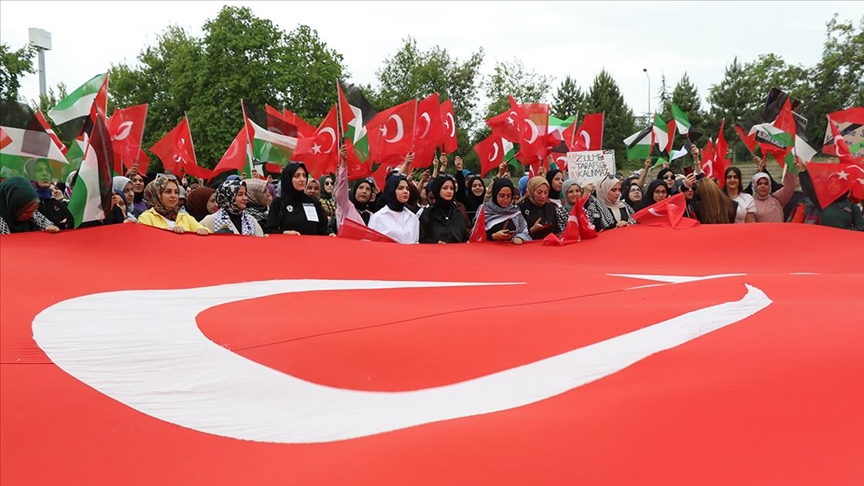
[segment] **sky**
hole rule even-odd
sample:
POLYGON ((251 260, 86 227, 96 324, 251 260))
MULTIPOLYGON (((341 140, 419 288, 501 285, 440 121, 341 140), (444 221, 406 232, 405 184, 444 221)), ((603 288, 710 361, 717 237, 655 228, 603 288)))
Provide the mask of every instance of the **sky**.
MULTIPOLYGON (((552 77, 552 92, 568 74, 585 90, 604 67, 619 84, 625 100, 638 116, 654 107, 662 73, 671 89, 686 71, 705 101, 710 86, 722 81, 725 66, 737 56, 743 62, 756 59, 760 54, 775 53, 791 64, 812 66, 820 60, 827 23, 836 12, 841 20, 859 21, 864 15, 864 2, 797 1, 793 2, 646 2, 522 2, 518 1, 478 2, 362 2, 260 2, 160 1, 64 2, 0 0, 0 41, 16 50, 27 43, 29 26, 51 32, 53 49, 45 53, 47 86, 54 87, 62 81, 70 91, 115 63, 135 64, 139 53, 170 25, 177 25, 198 37, 204 22, 215 17, 223 5, 248 6, 256 16, 269 19, 288 33, 302 23, 315 29, 326 44, 343 55, 352 82, 377 84, 375 74, 386 58, 395 54, 408 36, 415 38, 421 51, 438 45, 462 62, 481 47, 486 51, 481 74, 491 74, 496 62, 520 60, 527 69, 552 77), (96 24, 101 37, 86 35, 87 26, 96 24), (356 21, 364 20, 375 28, 353 29, 356 21)), ((38 74, 23 76, 21 94, 30 100, 39 98, 38 74)))

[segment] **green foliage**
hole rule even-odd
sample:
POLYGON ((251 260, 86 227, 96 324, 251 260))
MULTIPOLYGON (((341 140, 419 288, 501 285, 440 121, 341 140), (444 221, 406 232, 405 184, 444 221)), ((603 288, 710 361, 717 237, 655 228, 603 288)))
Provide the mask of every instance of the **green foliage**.
POLYGON ((604 135, 603 145, 604 149, 611 149, 615 151, 617 169, 625 166, 627 160, 623 140, 634 133, 636 129, 633 111, 626 103, 617 84, 608 72, 604 69, 596 77, 586 97, 586 112, 593 113, 604 112, 604 135))
POLYGON ((807 133, 810 140, 817 148, 822 145, 827 126, 826 114, 854 106, 864 106, 864 50, 864 16, 860 17, 857 29, 852 22, 839 22, 836 14, 828 23, 822 59, 808 75, 810 85, 802 98, 801 114, 808 118, 807 133))
POLYGON ((472 167, 476 164, 476 156, 471 149, 468 133, 475 124, 475 111, 478 98, 477 94, 479 87, 479 69, 485 53, 481 47, 463 62, 451 57, 447 50, 436 45, 425 52, 418 48, 416 39, 408 37, 401 48, 393 55, 386 58, 382 66, 376 73, 379 88, 365 87, 364 92, 368 94, 370 101, 379 109, 385 109, 412 99, 420 99, 437 92, 441 102, 449 99, 453 102, 454 116, 457 122, 457 137, 460 149, 466 164, 472 167))
POLYGON ((147 125, 143 146, 148 149, 179 122, 188 115, 199 165, 214 167, 243 124, 240 102, 242 98, 262 108, 266 103, 278 109, 288 107, 312 123, 317 123, 326 115, 336 98, 335 82, 344 74, 341 55, 328 48, 313 29, 303 25, 287 34, 269 20, 255 17, 249 8, 224 6, 215 19, 205 21, 203 38, 195 38, 178 26, 169 27, 158 39, 156 45, 147 47, 138 57, 140 67, 131 67, 125 64, 112 66, 110 73, 111 98, 120 108, 149 102, 147 125))
POLYGON ((580 120, 587 113, 586 108, 586 95, 580 89, 569 75, 564 78, 561 84, 553 95, 553 100, 551 108, 551 115, 561 119, 566 119, 570 116, 578 116, 580 120))
POLYGON ((35 53, 35 48, 29 45, 17 50, 12 50, 10 46, 6 44, 0 44, 0 99, 19 100, 20 77, 27 73, 35 73, 32 58, 35 53))
POLYGON ((64 98, 68 95, 66 85, 60 81, 57 86, 57 91, 55 92, 54 88, 48 87, 46 95, 40 95, 38 104, 33 100, 31 100, 31 107, 35 110, 41 111, 45 113, 56 105, 64 98))
POLYGON ((672 98, 665 78, 665 73, 661 73, 661 81, 659 89, 658 87, 657 97, 659 101, 657 108, 655 108, 655 112, 661 115, 664 120, 668 120, 672 118, 671 111, 672 98))
POLYGON ((697 89, 691 82, 687 73, 685 72, 680 80, 673 90, 671 98, 671 102, 675 104, 683 110, 687 115, 691 125, 704 134, 694 142, 701 147, 707 139, 708 135, 705 124, 705 115, 701 108, 701 103, 697 89))
POLYGON ((493 74, 483 82, 487 97, 491 101, 487 106, 484 118, 489 118, 498 114, 509 108, 508 95, 512 95, 517 103, 523 104, 544 102, 551 88, 552 78, 533 71, 527 71, 520 60, 514 59, 512 63, 502 62, 496 63, 493 74))
MULTIPOLYGON (((720 84, 712 86, 709 90, 708 102, 710 103, 710 120, 706 127, 711 137, 715 138, 718 131, 721 119, 725 118, 724 135, 725 140, 729 143, 730 151, 737 156, 741 154, 742 144, 735 133, 733 128, 735 123, 741 123, 756 117, 764 104, 764 97, 756 94, 752 78, 748 76, 744 66, 735 57, 731 64, 726 67, 724 77, 720 84)), ((739 157, 733 157, 734 161, 739 157)))

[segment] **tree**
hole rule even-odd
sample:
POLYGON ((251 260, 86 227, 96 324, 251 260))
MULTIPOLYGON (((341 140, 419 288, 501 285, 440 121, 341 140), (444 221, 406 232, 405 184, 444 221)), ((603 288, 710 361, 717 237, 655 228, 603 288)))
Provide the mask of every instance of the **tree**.
POLYGON ((35 101, 31 101, 31 105, 34 111, 41 111, 45 113, 58 104, 61 100, 67 96, 67 89, 64 83, 60 82, 57 86, 57 91, 55 92, 54 88, 49 87, 45 95, 40 94, 38 105, 35 101))
POLYGON ((28 45, 17 50, 12 50, 8 44, 0 44, 0 99, 18 100, 19 96, 20 82, 19 78, 25 74, 35 72, 32 60, 35 50, 32 46, 28 45))
POLYGON ((553 102, 551 108, 551 114, 557 118, 561 119, 565 119, 571 116, 577 116, 581 119, 586 113, 586 95, 580 89, 572 78, 568 74, 562 82, 553 96, 553 102))
POLYGON ((604 133, 603 148, 615 150, 616 166, 620 168, 630 164, 626 164, 626 154, 623 140, 636 132, 634 112, 626 103, 616 82, 604 68, 595 78, 586 98, 586 111, 593 113, 604 113, 604 133))
POLYGON ((484 82, 487 97, 490 101, 486 108, 485 119, 498 114, 509 108, 508 95, 512 95, 518 103, 537 103, 544 102, 551 88, 552 78, 533 71, 527 72, 521 60, 515 59, 512 63, 500 62, 496 63, 493 74, 484 82))
POLYGON ((747 76, 744 66, 735 57, 732 63, 726 66, 723 80, 709 89, 708 101, 711 105, 709 122, 706 127, 710 137, 715 138, 722 118, 725 118, 724 137, 733 153, 733 160, 747 150, 740 141, 733 128, 735 123, 742 123, 757 116, 764 103, 762 96, 756 94, 752 77, 747 76))
POLYGON ((286 106, 315 124, 324 117, 336 98, 335 80, 344 75, 341 55, 328 48, 313 29, 302 25, 287 35, 269 20, 255 17, 249 8, 224 6, 215 18, 204 23, 202 38, 195 38, 177 26, 169 27, 158 39, 156 45, 146 47, 138 57, 140 68, 121 64, 111 68, 111 98, 120 108, 149 102, 148 118, 143 147, 148 148, 178 123, 184 116, 188 116, 199 164, 214 167, 244 123, 239 102, 243 99, 262 108, 267 104, 279 109, 286 106))
POLYGON ((671 98, 671 102, 683 110, 687 115, 691 125, 704 134, 693 142, 701 147, 708 136, 705 124, 705 115, 702 111, 700 98, 697 89, 691 82, 686 71, 673 90, 671 98))
POLYGON ((671 105, 672 99, 665 77, 665 73, 661 72, 661 81, 659 89, 658 87, 657 97, 659 101, 658 107, 656 111, 665 120, 669 120, 671 117, 671 105))
POLYGON ((468 165, 474 154, 470 149, 469 132, 475 125, 474 114, 478 98, 477 94, 479 87, 479 69, 484 57, 484 52, 481 47, 464 62, 452 57, 447 50, 436 45, 425 52, 418 48, 416 39, 408 37, 401 48, 394 55, 386 57, 382 67, 375 72, 379 84, 377 90, 368 87, 364 92, 368 93, 370 101, 382 110, 412 99, 421 99, 437 91, 440 101, 451 100, 453 104, 454 116, 457 122, 457 137, 461 152, 468 165))
POLYGON ((864 82, 861 77, 864 72, 864 16, 862 16, 856 29, 852 22, 839 22, 836 15, 827 23, 826 36, 821 60, 810 72, 807 77, 811 82, 806 94, 802 98, 802 104, 800 110, 804 116, 808 118, 807 135, 816 148, 821 146, 827 126, 826 114, 854 106, 864 106, 864 82))

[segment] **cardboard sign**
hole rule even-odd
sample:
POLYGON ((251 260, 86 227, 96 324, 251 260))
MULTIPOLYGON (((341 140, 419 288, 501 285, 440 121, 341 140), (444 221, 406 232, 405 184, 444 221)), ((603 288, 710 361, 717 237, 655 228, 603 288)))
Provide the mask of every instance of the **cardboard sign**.
POLYGON ((613 150, 597 150, 593 151, 567 152, 568 162, 569 178, 578 180, 581 186, 589 182, 597 185, 607 174, 615 174, 615 155, 613 150))

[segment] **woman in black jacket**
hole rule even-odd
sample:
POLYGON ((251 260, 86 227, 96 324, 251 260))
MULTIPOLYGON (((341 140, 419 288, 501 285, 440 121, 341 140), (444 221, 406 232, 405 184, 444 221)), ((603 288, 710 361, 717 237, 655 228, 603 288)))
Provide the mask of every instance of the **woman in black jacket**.
POLYGON ((428 207, 424 209, 420 217, 420 243, 462 243, 468 240, 468 233, 465 218, 455 203, 456 182, 454 177, 447 175, 440 175, 429 184, 427 191, 434 195, 434 203, 428 207))
POLYGON ((271 205, 267 219, 266 233, 273 234, 316 235, 328 235, 328 226, 326 213, 318 200, 304 193, 308 176, 308 171, 303 163, 292 162, 282 170, 281 179, 281 196, 275 199, 271 205))

